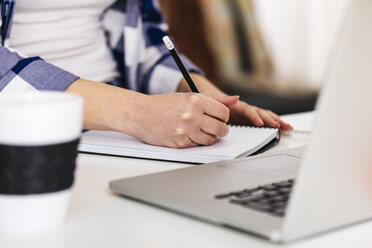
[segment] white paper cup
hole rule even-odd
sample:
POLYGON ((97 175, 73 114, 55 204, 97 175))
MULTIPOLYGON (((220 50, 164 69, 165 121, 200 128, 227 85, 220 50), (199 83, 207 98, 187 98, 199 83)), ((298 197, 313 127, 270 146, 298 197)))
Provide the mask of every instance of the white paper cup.
POLYGON ((77 153, 77 144, 81 133, 82 125, 83 99, 77 95, 59 92, 39 92, 35 93, 21 93, 13 95, 0 95, 0 232, 5 232, 18 234, 40 232, 57 226, 64 221, 68 209, 75 166, 75 160, 77 153))

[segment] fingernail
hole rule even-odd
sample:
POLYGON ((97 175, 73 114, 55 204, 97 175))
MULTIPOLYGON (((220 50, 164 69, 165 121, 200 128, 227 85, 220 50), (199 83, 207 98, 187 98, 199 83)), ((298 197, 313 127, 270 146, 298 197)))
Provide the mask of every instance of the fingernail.
POLYGON ((232 96, 227 96, 230 98, 238 98, 239 100, 239 96, 238 95, 234 95, 232 96))

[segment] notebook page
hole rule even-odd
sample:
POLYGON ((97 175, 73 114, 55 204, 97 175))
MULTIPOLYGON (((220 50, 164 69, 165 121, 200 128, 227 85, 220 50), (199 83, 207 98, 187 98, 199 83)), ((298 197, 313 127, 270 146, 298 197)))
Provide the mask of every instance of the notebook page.
POLYGON ((259 128, 235 126, 230 126, 230 132, 225 138, 218 138, 216 142, 210 146, 201 146, 189 148, 179 149, 155 146, 146 144, 130 136, 118 132, 104 131, 89 131, 83 134, 79 146, 79 151, 86 152, 124 156, 175 161, 195 163, 205 163, 231 159, 235 158, 244 153, 248 155, 256 151, 269 142, 276 136, 278 130, 269 128, 259 128))

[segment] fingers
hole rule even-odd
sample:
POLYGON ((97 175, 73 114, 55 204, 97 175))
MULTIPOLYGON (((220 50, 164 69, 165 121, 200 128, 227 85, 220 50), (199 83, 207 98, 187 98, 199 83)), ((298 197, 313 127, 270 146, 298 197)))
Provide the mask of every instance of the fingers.
POLYGON ((213 99, 199 94, 190 93, 188 100, 183 106, 186 106, 186 112, 182 112, 179 116, 179 127, 176 131, 175 147, 180 148, 191 147, 199 145, 210 145, 214 143, 218 137, 225 137, 228 133, 228 127, 225 123, 229 120, 230 110, 230 106, 233 114, 240 113, 241 120, 246 120, 243 122, 252 124, 256 126, 265 126, 275 128, 280 128, 285 130, 293 128, 291 126, 280 119, 280 117, 271 111, 259 108, 240 101, 238 96, 218 96, 213 99))
POLYGON ((223 104, 209 97, 204 96, 200 94, 193 94, 191 97, 191 101, 193 105, 199 106, 201 107, 203 112, 205 114, 218 119, 225 123, 227 122, 229 118, 230 112, 229 108, 227 107, 223 104))
MULTIPOLYGON (((196 125, 192 127, 186 124, 184 128, 176 128, 175 134, 179 136, 176 142, 176 147, 179 148, 192 147, 198 145, 210 145, 214 143, 218 137, 223 137, 227 135, 229 128, 225 123, 221 121, 206 115, 204 115, 198 120, 196 120, 196 125), (190 139, 186 143, 185 137, 190 139)), ((193 120, 187 119, 192 122, 193 120)))
POLYGON ((239 96, 212 96, 213 99, 223 104, 228 107, 230 107, 235 104, 239 101, 239 96))
POLYGON ((195 147, 199 145, 199 143, 196 143, 191 140, 188 136, 184 135, 180 135, 174 143, 173 148, 182 148, 195 147))
MULTIPOLYGON (((165 146, 167 147, 180 148, 193 147, 199 145, 212 145, 218 137, 224 137, 228 132, 228 128, 226 124, 229 118, 230 111, 229 108, 220 102, 201 94, 189 93, 170 93, 172 94, 155 95, 145 98, 143 106, 146 106, 147 111, 143 114, 134 115, 135 125, 129 130, 133 136, 138 138, 149 144, 165 146)), ((226 97, 223 101, 227 104, 233 104, 237 101, 237 97, 226 97)))
POLYGON ((201 130, 197 131, 195 131, 190 133, 189 136, 191 140, 195 143, 206 146, 211 145, 216 141, 217 137, 210 134, 206 133, 201 130))
POLYGON ((266 126, 274 128, 279 128, 285 130, 293 129, 291 125, 288 124, 281 120, 279 116, 269 110, 261 109, 256 107, 250 106, 253 107, 248 110, 246 110, 246 114, 247 116, 254 125, 259 126, 266 126))
MULTIPOLYGON (((170 147, 177 148, 183 148, 194 147, 200 145, 212 145, 215 141, 217 138, 216 136, 209 134, 205 132, 200 129, 188 132, 184 134, 177 134, 178 137, 175 139, 174 144, 170 147)), ((181 128, 176 129, 180 130, 181 128)))
POLYGON ((246 104, 244 112, 245 115, 253 125, 258 126, 260 127, 265 125, 264 121, 263 120, 259 114, 257 110, 258 110, 258 108, 251 106, 247 104, 246 104))
POLYGON ((280 124, 268 113, 269 111, 261 109, 258 109, 258 112, 262 120, 264 121, 265 125, 266 126, 276 128, 280 128, 280 124))
POLYGON ((290 124, 286 123, 282 120, 281 120, 279 116, 271 111, 268 111, 268 113, 274 120, 280 124, 280 128, 283 130, 286 130, 293 129, 293 128, 290 124))
POLYGON ((294 128, 290 125, 281 120, 280 117, 271 111, 270 110, 258 109, 259 114, 265 123, 266 126, 275 128, 279 128, 283 130, 287 130, 292 129, 294 128))
POLYGON ((200 129, 204 132, 213 136, 222 137, 224 137, 228 134, 229 130, 227 124, 209 116, 204 116, 200 121, 200 129))

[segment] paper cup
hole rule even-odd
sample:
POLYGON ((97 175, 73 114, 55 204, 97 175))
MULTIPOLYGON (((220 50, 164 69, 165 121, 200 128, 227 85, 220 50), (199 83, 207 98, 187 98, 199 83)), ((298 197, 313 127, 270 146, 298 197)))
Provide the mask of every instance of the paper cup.
POLYGON ((59 92, 39 92, 37 93, 22 93, 11 95, 0 95, 0 232, 17 233, 29 233, 40 232, 57 226, 62 223, 65 219, 69 204, 72 183, 74 179, 75 161, 77 154, 77 147, 82 127, 83 99, 77 95, 59 92))

